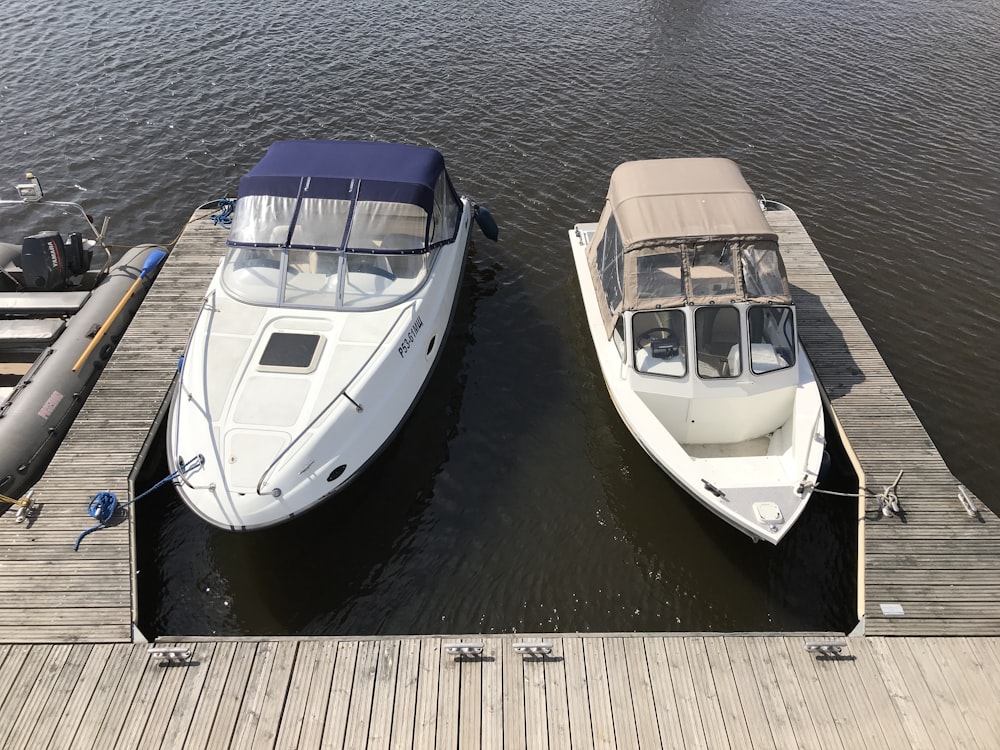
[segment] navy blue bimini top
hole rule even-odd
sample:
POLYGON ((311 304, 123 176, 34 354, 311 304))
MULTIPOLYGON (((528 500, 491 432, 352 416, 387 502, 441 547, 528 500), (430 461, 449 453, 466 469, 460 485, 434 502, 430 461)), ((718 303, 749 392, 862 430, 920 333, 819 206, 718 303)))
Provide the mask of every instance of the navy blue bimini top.
POLYGON ((271 145, 263 158, 239 182, 239 197, 252 195, 341 199, 407 203, 422 207, 429 214, 433 213, 434 187, 445 168, 443 156, 436 149, 415 145, 369 141, 308 140, 304 141, 279 141, 271 145), (352 184, 360 179, 360 193, 352 196, 352 184))

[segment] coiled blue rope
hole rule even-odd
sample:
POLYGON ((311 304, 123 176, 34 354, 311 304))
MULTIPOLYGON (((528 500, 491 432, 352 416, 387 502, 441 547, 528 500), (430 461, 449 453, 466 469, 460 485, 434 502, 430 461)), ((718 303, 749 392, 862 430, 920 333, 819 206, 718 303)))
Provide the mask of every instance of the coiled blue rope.
POLYGON ((231 225, 233 211, 235 207, 235 201, 230 199, 219 199, 218 202, 219 213, 213 214, 210 217, 214 225, 220 225, 228 229, 231 225))
MULTIPOLYGON (((92 497, 88 505, 88 514, 98 521, 97 525, 86 530, 79 535, 74 545, 74 551, 77 551, 82 539, 89 534, 106 526, 118 508, 118 499, 113 491, 101 491, 92 497)), ((182 464, 180 468, 121 506, 122 510, 141 498, 151 493, 163 485, 180 477, 188 472, 200 467, 204 464, 204 457, 200 455, 182 464)))

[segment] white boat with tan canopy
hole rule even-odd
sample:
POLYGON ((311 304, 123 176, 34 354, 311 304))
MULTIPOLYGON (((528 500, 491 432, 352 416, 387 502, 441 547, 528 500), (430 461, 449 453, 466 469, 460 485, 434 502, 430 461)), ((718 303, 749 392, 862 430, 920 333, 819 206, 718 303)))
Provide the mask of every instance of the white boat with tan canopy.
POLYGON ((472 219, 494 240, 497 228, 486 211, 455 191, 438 150, 413 145, 360 141, 286 141, 275 143, 241 181, 229 237, 230 249, 210 285, 204 306, 193 328, 170 406, 168 453, 172 471, 201 455, 205 460, 177 486, 182 497, 204 520, 225 529, 248 530, 270 526, 297 516, 343 488, 387 445, 417 401, 440 355, 457 300, 472 219))
POLYGON ((824 456, 824 414, 817 381, 796 332, 796 313, 776 235, 736 164, 724 158, 647 160, 624 163, 614 170, 600 222, 576 225, 569 235, 589 325, 607 388, 625 424, 655 462, 707 508, 755 539, 778 543, 800 517, 820 473, 824 456))

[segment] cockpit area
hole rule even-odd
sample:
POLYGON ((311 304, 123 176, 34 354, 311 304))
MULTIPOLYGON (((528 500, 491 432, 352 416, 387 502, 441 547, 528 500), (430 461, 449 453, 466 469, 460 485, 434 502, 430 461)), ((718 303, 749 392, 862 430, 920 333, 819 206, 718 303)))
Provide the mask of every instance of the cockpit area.
MULTIPOLYGON (((632 364, 636 372, 674 378, 684 378, 691 370, 703 379, 739 378, 748 375, 756 376, 792 367, 795 363, 795 322, 793 309, 788 305, 714 305, 636 312, 631 317, 632 364), (744 372, 744 364, 749 358, 749 372, 744 372)), ((616 344, 624 339, 624 315, 613 334, 616 344)), ((618 347, 624 359, 625 349, 623 343, 618 347)))

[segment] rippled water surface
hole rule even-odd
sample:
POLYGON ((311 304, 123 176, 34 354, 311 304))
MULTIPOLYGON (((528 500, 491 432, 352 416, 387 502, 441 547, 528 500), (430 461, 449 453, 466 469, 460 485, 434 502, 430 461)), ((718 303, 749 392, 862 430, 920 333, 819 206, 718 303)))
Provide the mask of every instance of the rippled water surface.
MULTIPOLYGON (((169 489, 141 501, 138 511, 142 627, 151 634, 840 629, 854 625, 854 503, 818 497, 782 546, 754 545, 678 491, 631 438, 607 397, 587 334, 565 231, 578 221, 596 220, 612 167, 629 158, 717 154, 737 160, 754 189, 794 206, 952 470, 996 511, 1000 358, 996 354, 1000 269, 1000 6, 988 0, 943 4, 917 0, 872 0, 862 3, 644 0, 501 3, 350 1, 324 7, 281 0, 237 4, 68 2, 44 5, 15 0, 4 5, 0 42, 0 186, 34 171, 54 198, 82 201, 94 216, 112 215, 111 241, 123 245, 171 240, 199 203, 228 194, 273 140, 289 138, 374 138, 432 145, 442 150, 459 189, 488 205, 501 227, 501 243, 474 242, 454 330, 429 389, 398 439, 350 492, 295 523, 255 535, 222 534, 198 522, 169 489)), ((146 469, 151 482, 167 473, 161 450, 146 469)), ((4 224, 4 239, 16 239, 22 228, 4 224)))

